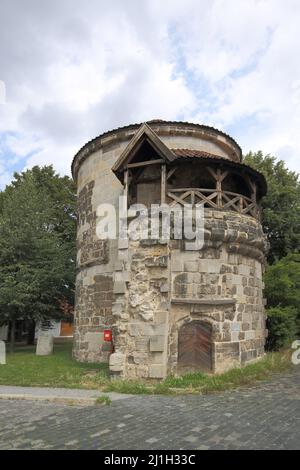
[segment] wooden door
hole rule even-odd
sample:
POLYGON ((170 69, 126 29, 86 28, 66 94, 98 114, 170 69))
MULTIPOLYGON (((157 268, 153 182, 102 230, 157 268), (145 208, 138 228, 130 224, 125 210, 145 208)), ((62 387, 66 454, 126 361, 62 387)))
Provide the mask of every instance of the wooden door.
POLYGON ((60 336, 73 336, 73 325, 72 323, 64 322, 62 320, 61 325, 60 336))
POLYGON ((197 371, 212 371, 212 328, 210 324, 202 321, 194 321, 182 326, 179 331, 178 342, 178 369, 180 372, 197 371))

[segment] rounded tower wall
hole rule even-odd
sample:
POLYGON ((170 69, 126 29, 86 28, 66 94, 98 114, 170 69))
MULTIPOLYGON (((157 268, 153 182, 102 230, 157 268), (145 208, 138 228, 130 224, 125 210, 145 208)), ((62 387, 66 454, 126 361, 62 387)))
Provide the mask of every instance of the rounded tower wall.
POLYGON ((112 313, 113 287, 113 274, 115 269, 117 246, 117 240, 99 240, 96 233, 97 213, 97 208, 100 204, 107 203, 117 205, 119 196, 122 192, 122 185, 112 172, 111 168, 122 151, 124 144, 117 148, 105 152, 101 149, 90 155, 80 166, 77 178, 78 214, 77 237, 77 264, 76 287, 76 297, 74 323, 74 345, 73 356, 80 361, 95 362, 107 362, 111 349, 111 344, 104 341, 104 329, 110 328, 113 322, 112 313))
MULTIPOLYGON (((99 240, 96 233, 97 207, 104 203, 110 203, 118 210, 118 197, 125 192, 125 176, 121 181, 111 169, 126 151, 139 128, 135 126, 110 132, 87 144, 77 155, 73 163, 73 173, 78 189, 77 267, 74 346, 74 357, 80 361, 106 362, 110 359, 110 373, 130 378, 135 377, 160 379, 169 374, 181 373, 203 360, 202 365, 213 372, 219 372, 261 357, 264 351, 265 325, 262 292, 262 269, 266 244, 259 220, 256 196, 252 191, 251 174, 239 167, 241 152, 237 144, 227 135, 191 124, 154 122, 151 127, 163 144, 170 149, 186 149, 212 155, 204 172, 201 158, 192 159, 192 154, 178 164, 183 165, 168 181, 170 194, 166 188, 165 200, 169 205, 179 198, 186 198, 186 187, 180 194, 181 177, 185 176, 184 186, 199 173, 208 186, 205 193, 193 192, 188 196, 195 202, 201 195, 205 205, 205 243, 201 250, 191 252, 186 250, 184 240, 171 240, 167 243, 157 240, 99 240), (104 341, 104 329, 113 329, 114 344, 104 341), (236 176, 240 172, 248 190, 242 191, 236 176), (218 183, 222 179, 224 192, 222 197, 218 183), (191 171, 191 161, 199 170, 191 171), (237 165, 232 174, 232 165, 237 165), (215 156, 221 159, 219 164, 215 156)), ((161 195, 160 166, 148 166, 136 186, 134 202, 157 202, 161 195)), ((131 177, 134 182, 138 175, 133 170, 131 177)), ((174 167, 167 164, 167 172, 174 167)))

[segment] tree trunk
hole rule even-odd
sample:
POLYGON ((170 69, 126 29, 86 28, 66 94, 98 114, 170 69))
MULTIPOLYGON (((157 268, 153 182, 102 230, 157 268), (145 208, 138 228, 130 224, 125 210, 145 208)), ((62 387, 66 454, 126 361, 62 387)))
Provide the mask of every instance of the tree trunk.
POLYGON ((35 323, 36 322, 33 321, 29 322, 28 329, 27 343, 28 345, 32 345, 34 344, 35 336, 35 323))
POLYGON ((12 320, 11 323, 11 327, 10 344, 10 352, 12 353, 14 351, 15 337, 15 328, 16 324, 15 320, 12 320))

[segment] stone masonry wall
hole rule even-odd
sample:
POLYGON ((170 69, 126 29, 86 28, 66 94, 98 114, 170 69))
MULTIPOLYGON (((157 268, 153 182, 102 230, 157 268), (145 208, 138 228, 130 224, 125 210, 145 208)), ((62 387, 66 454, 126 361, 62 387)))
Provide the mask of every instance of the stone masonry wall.
MULTIPOLYGON (((77 271, 74 346, 74 356, 81 361, 107 361, 112 345, 103 341, 103 329, 113 326, 115 352, 110 357, 110 370, 114 374, 130 377, 161 378, 170 373, 176 373, 178 338, 178 329, 192 319, 205 319, 213 325, 213 348, 214 370, 218 371, 238 363, 244 363, 262 355, 265 334, 262 293, 261 266, 263 262, 265 246, 261 227, 253 218, 232 212, 206 211, 206 243, 204 249, 190 256, 181 243, 173 242, 164 245, 154 241, 136 242, 99 241, 96 236, 97 208, 100 203, 110 203, 118 208, 118 198, 124 188, 110 169, 135 133, 134 129, 124 129, 104 136, 87 144, 77 155, 73 170, 78 189, 77 271)), ((183 126, 165 125, 158 123, 153 128, 170 148, 186 148, 206 150, 239 161, 239 152, 235 145, 225 136, 209 130, 183 126)))
POLYGON ((229 368, 258 358, 263 355, 266 332, 262 293, 262 266, 266 244, 260 224, 253 218, 236 213, 205 210, 205 245, 201 251, 185 251, 183 241, 171 241, 167 244, 149 240, 138 242, 129 242, 129 246, 123 249, 123 265, 119 279, 123 276, 123 283, 115 293, 113 308, 116 353, 110 357, 110 368, 113 373, 128 377, 161 378, 170 373, 177 374, 178 346, 178 332, 181 326, 193 320, 200 320, 210 323, 212 327, 213 358, 213 372, 221 372, 229 368))
POLYGON ((75 313, 74 322, 74 338, 73 355, 78 361, 93 362, 107 362, 113 346, 111 342, 104 342, 104 329, 110 329, 112 322, 113 280, 114 266, 117 252, 115 240, 99 240, 96 234, 97 215, 96 214, 98 205, 104 202, 112 202, 115 206, 122 187, 110 169, 118 154, 115 149, 111 149, 104 153, 100 152, 93 155, 81 166, 78 176, 78 215, 77 238, 77 267, 75 313))
POLYGON ((266 241, 260 225, 254 218, 227 211, 227 212, 205 210, 205 246, 198 252, 187 252, 179 248, 171 250, 171 272, 172 282, 170 328, 170 352, 169 369, 170 373, 176 373, 177 359, 178 330, 186 322, 197 320, 206 321, 212 325, 213 335, 213 371, 221 372, 235 365, 242 364, 260 357, 264 354, 264 346, 266 333, 263 301, 262 294, 263 285, 262 278, 262 265, 266 248, 266 241))
POLYGON ((113 306, 114 328, 114 344, 117 352, 110 357, 110 369, 112 373, 132 378, 162 378, 166 376, 167 368, 168 321, 169 309, 168 289, 169 281, 169 248, 167 244, 161 244, 156 241, 130 241, 128 247, 119 248, 120 270, 116 274, 115 289, 115 298, 113 306))

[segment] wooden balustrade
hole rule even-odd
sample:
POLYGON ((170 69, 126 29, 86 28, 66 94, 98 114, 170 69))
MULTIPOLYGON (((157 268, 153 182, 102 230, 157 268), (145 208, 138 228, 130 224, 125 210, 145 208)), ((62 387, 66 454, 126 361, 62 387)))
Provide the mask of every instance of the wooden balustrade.
POLYGON ((167 194, 168 200, 171 206, 177 203, 182 205, 191 204, 204 203, 204 207, 209 207, 213 209, 232 210, 242 214, 250 215, 256 218, 259 218, 259 210, 255 201, 249 197, 229 191, 203 188, 186 188, 172 189, 168 188, 167 194))

